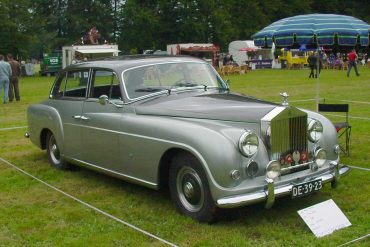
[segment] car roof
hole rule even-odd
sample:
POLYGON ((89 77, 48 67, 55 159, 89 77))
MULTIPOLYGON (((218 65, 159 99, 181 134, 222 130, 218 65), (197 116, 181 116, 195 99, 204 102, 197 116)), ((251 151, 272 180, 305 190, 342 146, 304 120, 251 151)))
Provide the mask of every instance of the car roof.
POLYGON ((118 56, 87 61, 80 62, 66 67, 66 69, 88 68, 92 67, 99 68, 104 68, 111 69, 117 71, 122 71, 130 68, 135 67, 152 64, 161 63, 165 63, 188 62, 207 62, 203 60, 195 57, 190 56, 176 55, 133 55, 129 56, 118 56))

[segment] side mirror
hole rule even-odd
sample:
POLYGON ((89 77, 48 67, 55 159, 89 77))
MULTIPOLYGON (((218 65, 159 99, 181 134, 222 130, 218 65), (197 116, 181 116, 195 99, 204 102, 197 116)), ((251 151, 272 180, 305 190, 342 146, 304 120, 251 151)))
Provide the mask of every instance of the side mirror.
POLYGON ((100 96, 98 101, 100 105, 106 105, 109 100, 108 101, 108 96, 106 95, 102 95, 100 96))
POLYGON ((113 105, 118 108, 123 108, 123 105, 119 104, 116 103, 110 100, 109 99, 107 95, 101 95, 98 100, 98 103, 101 105, 106 105, 108 103, 113 105))
POLYGON ((230 79, 227 79, 225 82, 228 90, 230 91, 230 86, 231 82, 230 79))

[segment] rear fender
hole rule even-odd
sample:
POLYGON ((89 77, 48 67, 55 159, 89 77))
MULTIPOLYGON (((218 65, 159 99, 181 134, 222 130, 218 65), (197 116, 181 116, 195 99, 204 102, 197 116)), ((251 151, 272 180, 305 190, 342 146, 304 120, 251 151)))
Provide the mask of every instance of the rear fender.
MULTIPOLYGON (((42 143, 43 131, 47 130, 51 131, 54 135, 58 143, 63 144, 64 142, 64 137, 63 127, 60 115, 56 109, 50 106, 41 104, 31 105, 28 109, 27 113, 28 123, 28 129, 30 134, 30 138, 33 143, 42 149, 42 143)), ((60 145, 61 152, 63 153, 63 145, 60 145)))

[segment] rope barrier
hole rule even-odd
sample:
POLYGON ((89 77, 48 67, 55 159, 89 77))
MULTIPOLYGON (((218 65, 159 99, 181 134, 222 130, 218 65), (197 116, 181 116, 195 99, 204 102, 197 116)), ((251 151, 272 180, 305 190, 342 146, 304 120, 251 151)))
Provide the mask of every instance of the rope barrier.
POLYGON ((30 177, 50 188, 79 203, 101 214, 133 229, 139 232, 157 240, 170 246, 171 246, 175 247, 176 245, 157 236, 153 234, 139 228, 116 217, 85 202, 69 194, 42 180, 23 170, 15 165, 4 159, 0 157, 0 161, 1 161, 9 166, 30 177))

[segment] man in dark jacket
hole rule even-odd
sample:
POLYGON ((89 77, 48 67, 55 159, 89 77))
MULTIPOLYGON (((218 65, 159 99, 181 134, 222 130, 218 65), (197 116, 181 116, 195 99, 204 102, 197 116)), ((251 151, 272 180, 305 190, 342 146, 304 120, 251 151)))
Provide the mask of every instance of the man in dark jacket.
POLYGON ((314 78, 314 70, 316 65, 316 61, 317 61, 316 57, 314 53, 311 53, 308 58, 308 63, 310 70, 309 78, 312 78, 310 77, 314 78))
POLYGON ((9 102, 12 102, 14 98, 14 94, 15 96, 16 100, 18 101, 20 100, 19 89, 19 77, 21 73, 21 68, 19 63, 15 60, 14 60, 12 55, 11 54, 7 54, 8 63, 10 64, 12 71, 12 75, 10 79, 9 90, 9 102))
POLYGON ((319 54, 316 52, 312 54, 311 54, 308 59, 308 63, 311 71, 309 77, 310 79, 312 75, 312 78, 316 77, 317 78, 321 71, 322 67, 322 61, 319 54), (314 75, 314 71, 316 72, 314 75), (320 62, 319 63, 319 64, 316 63, 320 62))

